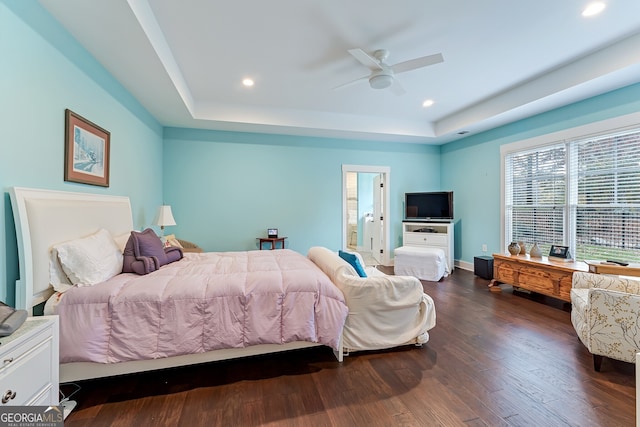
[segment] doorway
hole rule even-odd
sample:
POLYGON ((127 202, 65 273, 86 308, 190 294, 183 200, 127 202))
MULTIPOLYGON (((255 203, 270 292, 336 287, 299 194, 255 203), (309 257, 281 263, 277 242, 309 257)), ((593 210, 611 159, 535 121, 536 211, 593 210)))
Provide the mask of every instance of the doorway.
POLYGON ((359 252, 367 265, 390 265, 389 244, 389 221, 388 217, 389 207, 389 191, 390 167, 379 166, 343 165, 343 248, 359 252))

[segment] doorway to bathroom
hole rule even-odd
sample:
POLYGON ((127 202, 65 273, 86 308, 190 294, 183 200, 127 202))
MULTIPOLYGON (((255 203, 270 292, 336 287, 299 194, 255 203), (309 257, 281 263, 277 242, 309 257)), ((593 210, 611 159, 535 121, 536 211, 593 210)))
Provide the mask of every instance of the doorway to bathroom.
POLYGON ((389 212, 388 197, 390 173, 389 167, 377 166, 343 165, 343 248, 360 253, 367 265, 389 265, 389 222, 387 217, 389 212))

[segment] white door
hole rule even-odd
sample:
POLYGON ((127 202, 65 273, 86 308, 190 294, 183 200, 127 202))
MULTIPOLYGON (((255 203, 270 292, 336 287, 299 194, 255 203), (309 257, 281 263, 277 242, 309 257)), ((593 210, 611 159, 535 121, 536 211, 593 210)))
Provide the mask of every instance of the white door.
POLYGON ((379 174, 374 177, 373 190, 373 212, 372 235, 372 255, 378 264, 382 264, 382 252, 385 246, 383 241, 385 233, 384 232, 384 228, 385 224, 384 219, 384 183, 382 174, 379 174))
POLYGON ((347 179, 349 172, 372 174, 376 174, 379 179, 379 183, 383 183, 383 188, 378 183, 375 188, 373 200, 374 200, 374 210, 379 214, 373 216, 377 217, 376 223, 371 223, 372 234, 372 241, 371 249, 375 254, 376 262, 382 265, 390 265, 389 250, 388 246, 390 241, 389 218, 379 219, 387 215, 390 210, 388 193, 391 181, 390 172, 390 167, 384 166, 342 165, 342 181, 343 196, 342 245, 343 249, 347 249, 348 245, 349 227, 347 179), (379 253, 381 249, 384 253, 379 253))

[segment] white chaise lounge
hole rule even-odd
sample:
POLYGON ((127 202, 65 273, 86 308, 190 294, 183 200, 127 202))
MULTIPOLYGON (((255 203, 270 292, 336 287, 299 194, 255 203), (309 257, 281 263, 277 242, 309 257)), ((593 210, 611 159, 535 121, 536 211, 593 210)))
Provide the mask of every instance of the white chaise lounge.
POLYGON ((349 311, 344 327, 342 348, 347 352, 385 349, 408 344, 422 344, 427 342, 429 338, 428 331, 434 327, 436 322, 435 306, 431 297, 424 293, 423 286, 416 277, 387 275, 372 267, 366 269, 368 277, 364 278, 359 276, 353 267, 334 252, 324 247, 312 247, 308 253, 308 257, 325 272, 344 294, 349 311))

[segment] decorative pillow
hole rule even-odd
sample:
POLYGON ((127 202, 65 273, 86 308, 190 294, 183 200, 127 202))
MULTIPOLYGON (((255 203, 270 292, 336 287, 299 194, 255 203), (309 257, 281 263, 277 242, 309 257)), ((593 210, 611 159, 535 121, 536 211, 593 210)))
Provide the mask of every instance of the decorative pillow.
POLYGON ((353 267, 360 277, 366 278, 367 275, 364 269, 357 256, 354 254, 339 250, 338 255, 346 261, 353 267))
POLYGON ((73 287, 73 285, 70 281, 63 269, 58 257, 58 253, 55 248, 51 248, 49 255, 49 282, 56 292, 62 293, 73 287))
POLYGON ((122 271, 123 259, 122 253, 108 231, 101 229, 96 233, 86 237, 59 244, 54 246, 60 265, 71 283, 80 286, 90 286, 105 281, 118 274, 122 271))
POLYGON ((142 256, 153 257, 157 257, 160 262, 160 265, 164 265, 167 262, 162 241, 150 227, 140 232, 132 231, 131 236, 135 237, 136 249, 138 250, 138 254, 142 256))
POLYGON ((183 258, 183 252, 181 248, 170 246, 171 247, 166 247, 164 248, 166 256, 167 256, 167 264, 177 261, 183 258))
POLYGON ((182 244, 177 240, 174 234, 170 234, 165 236, 165 240, 166 242, 165 247, 168 246, 183 248, 182 244))
POLYGON ((181 259, 183 255, 180 248, 171 247, 165 248, 161 240, 152 229, 148 228, 141 232, 132 231, 124 251, 124 260, 122 270, 125 273, 134 273, 142 275, 150 273, 157 270, 164 265, 181 259))

